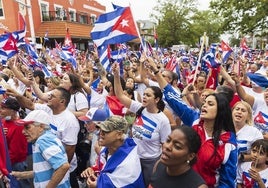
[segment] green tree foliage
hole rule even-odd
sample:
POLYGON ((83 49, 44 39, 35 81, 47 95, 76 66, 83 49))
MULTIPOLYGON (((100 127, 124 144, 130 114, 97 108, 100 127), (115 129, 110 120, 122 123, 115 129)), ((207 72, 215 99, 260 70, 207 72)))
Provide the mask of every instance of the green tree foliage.
POLYGON ((266 31, 268 27, 268 0, 224 0, 226 1, 218 0, 211 0, 210 4, 210 8, 215 11, 215 13, 219 15, 223 18, 222 23, 222 30, 233 32, 238 32, 243 34, 252 33, 258 31, 263 31, 266 27, 266 31))
POLYGON ((206 32, 206 34, 209 38, 209 43, 218 43, 220 39, 220 35, 224 33, 222 32, 224 31, 220 30, 221 24, 220 26, 221 20, 221 19, 211 11, 209 10, 205 10, 207 11, 199 11, 192 17, 192 21, 191 28, 193 39, 195 42, 196 40, 198 41, 200 37, 200 34, 204 34, 202 33, 206 32))
POLYGON ((210 39, 210 42, 219 42, 219 36, 223 32, 219 30, 220 26, 220 20, 213 12, 209 11, 198 11, 197 6, 197 0, 158 0, 158 5, 154 9, 158 14, 153 15, 159 23, 156 28, 160 45, 166 47, 171 46, 177 44, 186 44, 195 47, 195 44, 199 42, 200 37, 201 37, 205 31, 210 39))
POLYGON ((158 6, 154 8, 158 13, 155 17, 158 21, 157 31, 159 38, 159 44, 162 46, 171 46, 175 44, 188 44, 188 40, 190 29, 191 20, 191 16, 189 15, 192 15, 197 11, 196 6, 196 1, 192 0, 158 0, 158 6))

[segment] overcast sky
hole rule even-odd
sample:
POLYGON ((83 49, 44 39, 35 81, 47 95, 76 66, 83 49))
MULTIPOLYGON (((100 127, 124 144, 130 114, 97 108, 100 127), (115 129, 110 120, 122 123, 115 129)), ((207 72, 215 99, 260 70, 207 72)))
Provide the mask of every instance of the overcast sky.
MULTIPOLYGON (((130 5, 134 16, 135 20, 150 20, 150 13, 152 13, 153 6, 154 7, 155 7, 157 3, 157 0, 98 0, 96 1, 107 7, 106 8, 107 12, 111 11, 113 10, 111 2, 112 3, 113 3, 120 6, 126 6, 130 5)), ((198 0, 200 4, 200 9, 202 10, 208 8, 210 0, 198 0)))

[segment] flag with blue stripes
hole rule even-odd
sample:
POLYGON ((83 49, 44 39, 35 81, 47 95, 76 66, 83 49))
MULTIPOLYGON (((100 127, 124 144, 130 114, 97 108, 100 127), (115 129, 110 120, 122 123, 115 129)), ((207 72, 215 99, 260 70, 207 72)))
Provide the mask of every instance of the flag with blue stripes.
POLYGON ((138 32, 136 28, 135 21, 133 18, 130 7, 118 7, 113 11, 108 13, 102 14, 99 17, 95 23, 95 25, 91 32, 91 37, 97 47, 104 46, 109 44, 113 44, 126 42, 134 39, 138 37, 139 36, 138 32))
POLYGON ((117 187, 122 187, 127 188, 134 187, 141 188, 145 188, 140 162, 137 152, 137 147, 135 143, 132 138, 127 138, 124 142, 107 161, 105 159, 108 154, 108 150, 109 149, 105 148, 101 151, 98 162, 99 161, 107 162, 102 170, 101 168, 100 174, 97 181, 98 188, 117 187))

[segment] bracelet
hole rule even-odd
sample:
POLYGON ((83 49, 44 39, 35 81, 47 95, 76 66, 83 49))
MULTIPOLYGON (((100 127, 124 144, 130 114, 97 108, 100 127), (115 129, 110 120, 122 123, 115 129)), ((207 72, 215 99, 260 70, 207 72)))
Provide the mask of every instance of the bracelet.
POLYGON ((154 74, 155 75, 159 73, 159 69, 153 72, 154 74))

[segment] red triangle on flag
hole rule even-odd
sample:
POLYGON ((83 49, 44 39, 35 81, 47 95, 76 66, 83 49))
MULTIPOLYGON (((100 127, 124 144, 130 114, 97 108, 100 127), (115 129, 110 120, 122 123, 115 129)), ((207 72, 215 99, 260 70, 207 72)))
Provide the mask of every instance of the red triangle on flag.
POLYGON ((139 36, 138 35, 135 24, 131 11, 130 7, 126 7, 124 11, 120 17, 115 24, 112 30, 112 31, 117 30, 130 35, 137 36, 139 36))
POLYGON ((221 41, 221 47, 222 51, 230 51, 231 49, 229 45, 228 47, 228 44, 223 41, 221 41))
POLYGON ((143 126, 144 122, 143 124, 143 121, 141 117, 137 117, 135 123, 137 126, 143 126))
POLYGON ((16 50, 17 51, 16 41, 15 41, 14 37, 10 34, 8 39, 5 44, 2 48, 4 48, 2 49, 6 51, 11 50, 16 50))

